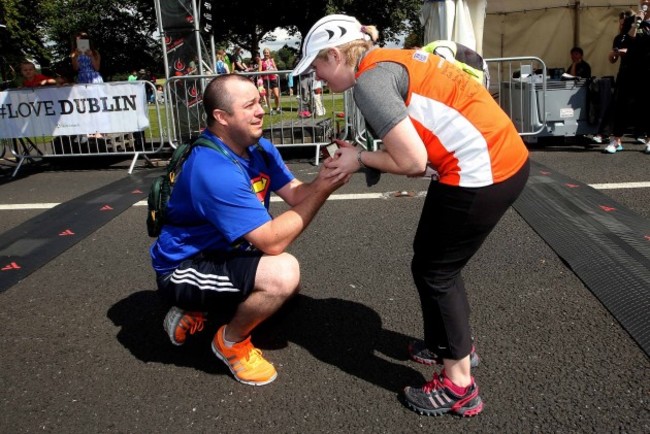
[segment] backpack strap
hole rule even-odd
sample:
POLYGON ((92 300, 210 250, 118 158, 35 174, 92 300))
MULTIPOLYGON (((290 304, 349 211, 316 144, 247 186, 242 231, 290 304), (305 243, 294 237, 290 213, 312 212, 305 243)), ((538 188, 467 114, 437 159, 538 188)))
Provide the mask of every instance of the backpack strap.
MULTIPOLYGON (((240 163, 227 152, 221 145, 217 144, 210 140, 203 137, 199 137, 198 139, 193 142, 192 146, 202 146, 210 148, 219 152, 231 160, 235 164, 241 168, 240 163)), ((258 141, 255 145, 256 149, 259 151, 263 158, 266 166, 269 167, 270 165, 270 158, 266 150, 265 150, 258 141)))

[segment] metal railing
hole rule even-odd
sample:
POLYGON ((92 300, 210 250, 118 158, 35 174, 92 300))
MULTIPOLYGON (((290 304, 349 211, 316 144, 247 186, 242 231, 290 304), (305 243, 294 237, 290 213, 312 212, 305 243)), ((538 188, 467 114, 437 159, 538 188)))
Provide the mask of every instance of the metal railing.
MULTIPOLYGON (((300 85, 300 77, 293 78, 298 84, 294 93, 289 92, 284 83, 291 70, 251 72, 238 74, 248 77, 261 89, 267 93, 266 98, 260 95, 265 106, 264 130, 263 136, 271 141, 277 148, 290 147, 315 147, 315 164, 319 164, 320 147, 330 143, 333 137, 346 138, 352 126, 349 120, 348 114, 350 103, 349 93, 338 94, 329 92, 316 93, 312 85, 300 85), (278 106, 281 110, 276 112, 276 102, 270 88, 270 75, 277 75, 280 87, 278 106)), ((202 102, 203 89, 215 75, 171 77, 166 84, 166 111, 168 138, 169 145, 175 148, 178 144, 195 139, 207 125, 202 102)))
MULTIPOLYGON (((171 77, 166 83, 163 98, 155 97, 147 106, 150 127, 142 131, 101 134, 102 125, 89 126, 101 136, 83 134, 59 136, 26 134, 0 141, 3 157, 8 149, 18 162, 12 176, 16 174, 25 161, 46 158, 121 156, 134 156, 128 171, 131 173, 138 158, 158 153, 166 144, 175 148, 178 144, 195 139, 207 125, 202 102, 203 89, 215 75, 171 77), (156 120, 157 130, 151 128, 156 120)), ((354 103, 351 90, 344 93, 315 93, 312 85, 300 85, 300 78, 294 77, 297 84, 295 93, 288 92, 285 85, 280 87, 279 103, 280 111, 271 110, 276 107, 273 95, 267 95, 270 107, 266 107, 265 126, 263 135, 277 147, 315 147, 315 164, 319 165, 320 147, 329 143, 335 137, 353 141, 370 150, 377 150, 382 141, 371 136, 367 130, 365 120, 354 103)), ((492 84, 489 90, 511 119, 522 136, 538 134, 546 125, 546 65, 538 57, 487 58, 492 84)), ((263 72, 240 73, 269 92, 269 74, 276 74, 283 85, 291 70, 263 72)), ((138 82, 150 88, 148 94, 156 95, 156 90, 151 82, 138 82)), ((73 86, 110 86, 125 82, 113 82, 101 84, 73 86)))
POLYGON ((547 93, 547 69, 545 63, 538 57, 510 57, 502 58, 485 59, 490 69, 491 84, 489 90, 501 107, 509 116, 521 136, 533 136, 543 131, 547 121, 546 101, 547 93))

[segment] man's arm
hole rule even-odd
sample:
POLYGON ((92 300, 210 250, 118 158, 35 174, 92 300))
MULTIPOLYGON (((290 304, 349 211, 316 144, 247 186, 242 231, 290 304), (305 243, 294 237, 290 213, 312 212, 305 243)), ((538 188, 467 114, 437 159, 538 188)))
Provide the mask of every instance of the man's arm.
POLYGON ((276 192, 282 198, 289 204, 292 208, 268 222, 245 235, 244 238, 260 250, 267 254, 274 255, 282 253, 302 232, 309 224, 331 193, 348 181, 349 176, 341 180, 334 178, 326 178, 325 174, 329 170, 323 168, 311 183, 303 183, 295 179, 276 192))

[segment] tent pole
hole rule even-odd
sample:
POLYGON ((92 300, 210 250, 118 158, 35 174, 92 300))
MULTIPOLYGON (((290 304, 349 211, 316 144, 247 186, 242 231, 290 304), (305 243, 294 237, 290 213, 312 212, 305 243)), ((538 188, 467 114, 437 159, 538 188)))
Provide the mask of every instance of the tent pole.
POLYGON ((163 27, 160 0, 155 0, 154 4, 158 28, 158 32, 160 37, 163 56, 164 67, 165 71, 165 76, 166 80, 170 78, 169 69, 168 57, 167 46, 165 40, 165 32, 163 27))
POLYGON ((580 0, 576 0, 575 2, 574 19, 574 42, 573 46, 580 46, 580 4, 580 0))

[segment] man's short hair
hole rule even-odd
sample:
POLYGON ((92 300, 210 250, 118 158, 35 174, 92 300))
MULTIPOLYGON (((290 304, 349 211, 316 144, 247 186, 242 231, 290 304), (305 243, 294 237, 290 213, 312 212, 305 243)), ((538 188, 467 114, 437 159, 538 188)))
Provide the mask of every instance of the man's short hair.
POLYGON ((580 53, 578 54, 582 55, 584 54, 582 49, 581 48, 576 46, 577 47, 573 47, 570 51, 570 53, 580 53))
POLYGON ((240 81, 250 83, 252 82, 245 76, 233 74, 224 74, 216 77, 209 82, 205 89, 203 97, 203 103, 208 125, 212 125, 214 121, 212 113, 216 109, 222 110, 232 115, 232 97, 231 92, 228 88, 229 81, 240 81))

